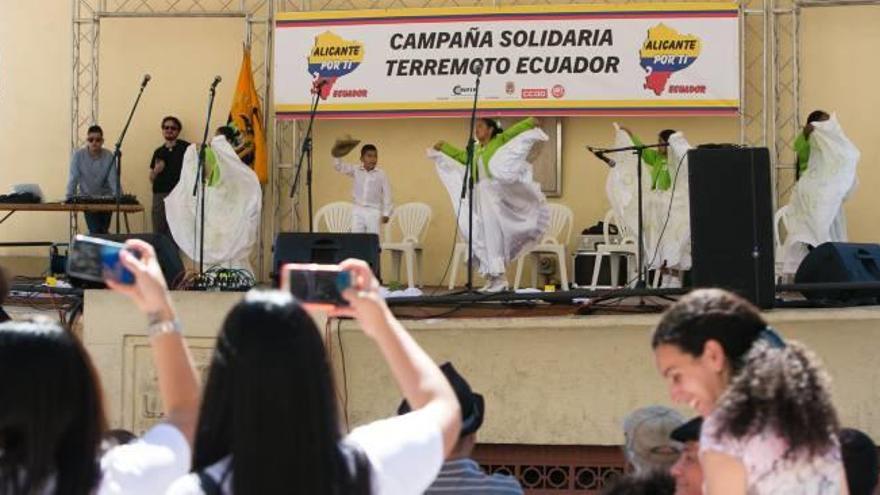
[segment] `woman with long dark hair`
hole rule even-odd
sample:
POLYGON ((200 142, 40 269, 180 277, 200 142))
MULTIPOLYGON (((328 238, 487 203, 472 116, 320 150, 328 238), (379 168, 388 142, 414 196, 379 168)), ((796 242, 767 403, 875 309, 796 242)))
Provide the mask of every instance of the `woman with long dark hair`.
POLYGON ((168 492, 172 494, 270 494, 297 493, 314 495, 349 494, 414 494, 423 492, 436 477, 445 456, 457 442, 461 416, 455 394, 439 369, 398 322, 378 294, 378 283, 367 265, 363 261, 349 260, 341 266, 352 274, 354 288, 344 293, 351 307, 334 311, 333 315, 355 317, 366 334, 377 344, 405 398, 414 406, 414 412, 363 426, 344 437, 340 430, 340 418, 330 363, 319 331, 308 312, 286 291, 252 291, 228 313, 218 336, 203 399, 196 439, 192 475, 180 479, 168 492))
POLYGON ((829 380, 817 358, 802 344, 784 341, 763 319, 756 308, 736 295, 717 289, 695 291, 682 298, 665 313, 653 336, 652 345, 658 370, 666 380, 672 400, 690 405, 705 418, 700 437, 700 457, 707 494, 776 494, 789 493, 825 495, 846 493, 846 482, 837 438, 838 418, 829 394, 829 380))
POLYGON ((100 384, 89 356, 76 336, 47 320, 6 322, 0 325, 0 494, 11 495, 161 494, 176 479, 188 471, 190 463, 190 440, 194 432, 199 393, 195 370, 179 332, 173 331, 174 312, 164 292, 164 279, 151 247, 139 241, 129 241, 127 248, 140 254, 140 261, 126 251, 122 256, 123 263, 134 272, 136 283, 124 289, 154 321, 148 330, 166 420, 149 430, 142 439, 128 445, 116 447, 102 453, 100 447, 106 424, 100 384))

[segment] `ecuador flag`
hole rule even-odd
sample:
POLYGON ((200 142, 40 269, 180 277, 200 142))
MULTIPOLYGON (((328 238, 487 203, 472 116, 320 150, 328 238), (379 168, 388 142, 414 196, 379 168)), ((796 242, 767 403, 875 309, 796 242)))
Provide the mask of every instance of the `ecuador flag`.
POLYGON ((268 165, 267 160, 266 137, 260 105, 252 73, 250 47, 244 47, 243 59, 233 99, 228 118, 228 125, 236 130, 238 140, 236 151, 241 159, 253 169, 262 184, 268 181, 268 165))

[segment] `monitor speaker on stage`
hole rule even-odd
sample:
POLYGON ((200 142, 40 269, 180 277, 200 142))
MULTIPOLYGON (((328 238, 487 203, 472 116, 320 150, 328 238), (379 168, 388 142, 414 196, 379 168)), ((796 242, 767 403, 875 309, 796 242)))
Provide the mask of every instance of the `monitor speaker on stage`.
POLYGON ((183 279, 185 272, 185 268, 182 261, 177 247, 169 237, 163 234, 153 233, 131 233, 127 234, 101 234, 93 236, 100 238, 122 243, 129 239, 139 239, 153 246, 155 251, 166 282, 169 288, 174 289, 183 279))
MULTIPOLYGON (((805 283, 880 282, 880 244, 836 243, 828 242, 815 247, 800 264, 795 276, 795 284, 805 283)), ((880 289, 837 289, 835 290, 802 290, 803 295, 809 300, 830 303, 859 304, 875 304, 880 295, 880 289)))
POLYGON ((762 308, 772 308, 775 297, 775 273, 771 182, 769 153, 766 148, 741 148, 732 146, 705 149, 699 148, 688 151, 692 255, 692 279, 694 287, 718 287, 734 291, 762 308))
POLYGON ((288 263, 310 263, 335 264, 350 258, 361 259, 369 264, 378 279, 380 275, 380 247, 379 236, 375 234, 357 233, 280 233, 276 238, 274 246, 273 267, 273 279, 277 280, 281 265, 288 263))

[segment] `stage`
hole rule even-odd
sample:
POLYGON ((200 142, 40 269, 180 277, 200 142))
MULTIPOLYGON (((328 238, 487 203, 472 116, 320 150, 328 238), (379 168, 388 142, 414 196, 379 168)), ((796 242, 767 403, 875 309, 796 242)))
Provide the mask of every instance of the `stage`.
MULTIPOLYGON (((649 344, 650 333, 660 314, 575 315, 576 307, 562 306, 480 308, 480 317, 430 317, 450 310, 423 306, 400 307, 410 313, 421 312, 425 317, 405 320, 405 325, 438 362, 450 360, 486 398, 488 416, 480 437, 481 443, 499 444, 619 446, 622 417, 636 407, 655 403, 668 404, 665 388, 655 370, 649 344)), ((880 393, 880 371, 875 364, 875 344, 880 336, 880 306, 840 309, 780 309, 765 312, 766 319, 787 338, 801 340, 811 347, 824 361, 833 378, 834 397, 844 425, 863 429, 876 438, 880 435, 880 414, 876 410, 876 398, 880 393)), ((108 291, 86 290, 82 338, 94 358, 104 384, 111 425, 142 432, 160 416, 143 317, 121 296, 108 291)), ((326 338, 338 379, 339 393, 349 425, 357 425, 392 413, 401 399, 376 349, 351 321, 331 322, 326 338)), ((173 292, 173 297, 200 371, 205 372, 216 333, 227 310, 241 298, 241 293, 173 292)))

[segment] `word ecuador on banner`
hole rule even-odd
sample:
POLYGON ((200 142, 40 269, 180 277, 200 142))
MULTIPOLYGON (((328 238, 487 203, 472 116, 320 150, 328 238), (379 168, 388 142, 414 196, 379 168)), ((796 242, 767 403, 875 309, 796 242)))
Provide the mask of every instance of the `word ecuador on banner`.
POLYGON ((461 116, 469 114, 476 73, 481 72, 480 110, 496 115, 737 115, 740 100, 738 8, 732 3, 657 3, 649 4, 534 6, 525 7, 414 9, 287 13, 278 15, 275 38, 275 89, 276 117, 283 119, 307 118, 314 86, 320 88, 320 118, 369 118, 411 116, 461 116))

